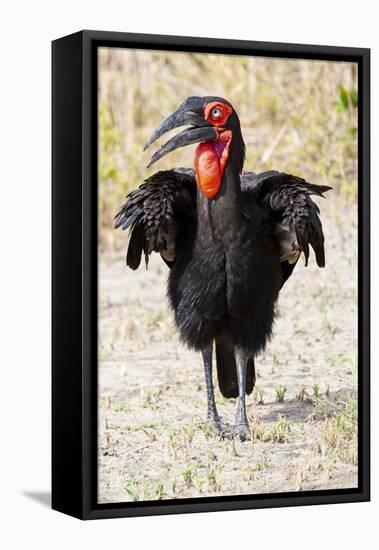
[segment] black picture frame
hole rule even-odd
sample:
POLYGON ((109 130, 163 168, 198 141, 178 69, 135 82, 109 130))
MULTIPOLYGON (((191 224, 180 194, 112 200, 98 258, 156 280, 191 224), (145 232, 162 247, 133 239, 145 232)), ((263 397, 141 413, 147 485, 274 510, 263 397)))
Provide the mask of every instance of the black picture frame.
POLYGON ((53 263, 52 270, 52 505, 54 509, 82 519, 87 519, 306 505, 366 501, 370 499, 370 195, 370 50, 361 48, 259 42, 202 38, 135 34, 85 30, 52 42, 52 158, 53 263), (358 228, 359 232, 358 261, 359 313, 358 378, 359 442, 358 488, 226 497, 217 497, 114 504, 97 504, 97 48, 105 46, 164 50, 345 61, 358 63, 359 98, 358 151, 359 166, 358 228))

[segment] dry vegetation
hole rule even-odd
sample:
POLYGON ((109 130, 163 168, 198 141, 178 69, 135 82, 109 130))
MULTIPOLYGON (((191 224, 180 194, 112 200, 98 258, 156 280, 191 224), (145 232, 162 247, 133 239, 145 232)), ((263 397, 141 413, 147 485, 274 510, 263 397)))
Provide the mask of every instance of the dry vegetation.
MULTIPOLYGON (((99 359, 99 500, 105 502, 349 487, 357 485, 356 320, 357 299, 356 200, 357 185, 356 136, 357 126, 356 67, 350 64, 139 51, 103 50, 100 56, 100 107, 99 222, 100 230, 99 359), (156 257, 147 271, 132 272, 124 267, 127 234, 113 231, 113 217, 127 193, 149 174, 141 147, 155 126, 188 95, 216 94, 229 98, 238 110, 247 147, 247 167, 256 171, 275 168, 306 177, 310 181, 332 185, 333 193, 321 204, 326 242, 327 269, 321 271, 313 264, 306 269, 300 264, 280 296, 274 339, 257 361, 258 380, 248 408, 252 434, 251 442, 223 441, 214 438, 203 418, 207 405, 200 357, 180 346, 165 299, 166 266, 156 257)), ((173 153, 156 168, 192 164, 192 147, 173 153)), ((219 412, 230 422, 234 416, 235 400, 226 400, 218 393, 219 412)))
POLYGON ((113 217, 118 210, 127 192, 137 186, 149 175, 161 167, 180 166, 192 166, 193 148, 189 147, 176 151, 148 171, 146 167, 150 152, 142 153, 142 147, 158 123, 190 95, 219 95, 230 100, 238 112, 247 149, 246 167, 260 172, 275 167, 287 172, 301 175, 314 183, 331 185, 347 199, 355 199, 357 187, 356 146, 357 121, 356 64, 278 59, 139 51, 140 50, 103 49, 100 54, 100 97, 99 101, 100 127, 100 157, 99 161, 101 241, 104 246, 124 246, 124 239, 113 231, 113 217))

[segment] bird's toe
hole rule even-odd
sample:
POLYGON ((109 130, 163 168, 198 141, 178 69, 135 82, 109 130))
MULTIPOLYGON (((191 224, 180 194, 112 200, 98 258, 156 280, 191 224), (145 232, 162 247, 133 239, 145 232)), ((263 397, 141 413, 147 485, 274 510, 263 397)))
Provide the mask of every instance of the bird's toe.
POLYGON ((236 424, 234 427, 234 432, 236 436, 238 436, 241 441, 251 440, 251 433, 248 424, 242 423, 244 424, 236 424))
POLYGON ((210 422, 213 430, 217 436, 218 435, 221 439, 231 438, 234 434, 234 431, 232 426, 224 422, 219 418, 211 418, 213 419, 208 419, 208 422, 210 422))

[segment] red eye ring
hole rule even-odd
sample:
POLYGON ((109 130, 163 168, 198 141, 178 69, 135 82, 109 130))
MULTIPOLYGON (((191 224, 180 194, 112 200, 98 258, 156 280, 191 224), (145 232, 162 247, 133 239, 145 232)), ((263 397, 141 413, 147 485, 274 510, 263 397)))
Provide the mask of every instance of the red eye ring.
POLYGON ((227 121, 229 117, 233 111, 229 105, 216 101, 207 104, 204 109, 204 115, 206 120, 212 124, 217 127, 222 127, 227 121))

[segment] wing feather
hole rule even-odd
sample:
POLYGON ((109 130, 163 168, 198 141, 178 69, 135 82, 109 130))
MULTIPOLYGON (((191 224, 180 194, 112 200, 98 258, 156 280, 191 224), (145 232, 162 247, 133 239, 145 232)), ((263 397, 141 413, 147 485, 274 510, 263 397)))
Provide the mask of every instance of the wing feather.
POLYGON ((148 266, 149 257, 152 252, 159 252, 165 261, 170 265, 175 261, 175 242, 180 227, 196 215, 196 184, 193 171, 181 168, 172 170, 158 172, 149 178, 142 184, 128 195, 126 201, 115 217, 115 228, 130 229, 130 237, 126 260, 127 265, 134 270, 140 266, 142 253, 144 254, 146 267, 148 266))
POLYGON ((284 247, 289 245, 292 250, 292 256, 290 250, 281 257, 282 261, 296 262, 300 253, 304 253, 306 266, 307 266, 310 252, 309 245, 313 248, 318 266, 325 267, 324 238, 321 221, 319 216, 320 212, 318 205, 312 200, 311 196, 324 197, 324 193, 332 188, 328 186, 311 184, 298 177, 275 171, 271 171, 258 174, 247 172, 242 175, 242 189, 245 194, 272 211, 280 225, 281 231, 276 232, 284 247))

